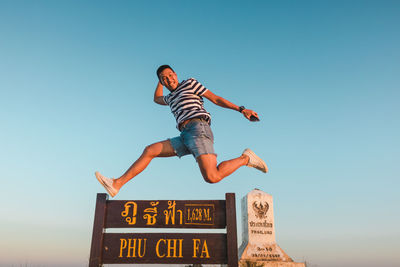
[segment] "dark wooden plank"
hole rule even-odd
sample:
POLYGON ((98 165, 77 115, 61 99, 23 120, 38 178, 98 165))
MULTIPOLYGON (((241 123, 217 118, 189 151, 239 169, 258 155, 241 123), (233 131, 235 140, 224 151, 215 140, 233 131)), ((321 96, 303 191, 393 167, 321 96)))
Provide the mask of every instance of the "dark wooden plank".
POLYGON ((147 264, 151 263, 168 264, 194 264, 198 263, 209 264, 220 264, 227 263, 226 234, 171 233, 106 233, 104 237, 103 260, 104 264, 116 263, 147 264))
POLYGON ((238 267, 238 257, 237 234, 236 211, 235 194, 233 193, 226 193, 226 211, 227 233, 227 244, 228 266, 231 267, 238 267))
POLYGON ((97 194, 94 222, 93 229, 92 240, 89 263, 89 267, 97 267, 101 266, 102 262, 103 234, 103 230, 105 225, 106 209, 106 202, 108 198, 108 194, 97 194))
POLYGON ((107 201, 107 205, 106 228, 206 228, 223 229, 226 225, 225 200, 156 200, 152 201, 148 200, 127 200, 125 201, 107 201))

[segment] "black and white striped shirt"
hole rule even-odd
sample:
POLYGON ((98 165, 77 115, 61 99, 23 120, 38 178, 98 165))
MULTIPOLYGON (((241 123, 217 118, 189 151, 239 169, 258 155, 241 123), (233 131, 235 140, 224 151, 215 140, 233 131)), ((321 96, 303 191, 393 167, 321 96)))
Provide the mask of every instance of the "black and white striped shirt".
POLYGON ((186 120, 197 117, 203 117, 210 125, 211 119, 210 114, 205 110, 203 106, 204 102, 202 96, 208 89, 203 86, 203 85, 193 78, 181 82, 179 86, 173 91, 164 97, 165 103, 169 105, 172 112, 176 120, 178 130, 180 123, 186 120))

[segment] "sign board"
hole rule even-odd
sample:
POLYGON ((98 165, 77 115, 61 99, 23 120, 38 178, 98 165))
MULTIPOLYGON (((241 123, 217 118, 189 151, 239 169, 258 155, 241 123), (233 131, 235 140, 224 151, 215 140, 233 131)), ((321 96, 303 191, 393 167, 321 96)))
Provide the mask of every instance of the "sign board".
POLYGON ((97 197, 89 267, 100 266, 104 264, 144 264, 148 263, 169 264, 228 264, 229 267, 238 266, 236 220, 235 197, 234 193, 226 193, 226 200, 157 200, 151 201, 141 200, 113 201, 108 199, 108 194, 98 194, 97 197), (151 233, 147 232, 141 233, 105 233, 107 228, 173 228, 180 229, 184 228, 199 229, 226 229, 226 233, 151 233))

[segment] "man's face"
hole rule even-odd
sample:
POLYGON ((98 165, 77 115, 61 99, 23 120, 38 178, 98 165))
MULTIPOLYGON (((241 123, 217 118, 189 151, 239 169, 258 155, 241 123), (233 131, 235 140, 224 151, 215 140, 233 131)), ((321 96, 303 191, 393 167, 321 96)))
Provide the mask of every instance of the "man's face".
POLYGON ((167 68, 162 71, 159 76, 162 84, 163 85, 169 90, 172 91, 176 89, 178 87, 179 83, 177 76, 177 74, 173 71, 171 69, 167 68))

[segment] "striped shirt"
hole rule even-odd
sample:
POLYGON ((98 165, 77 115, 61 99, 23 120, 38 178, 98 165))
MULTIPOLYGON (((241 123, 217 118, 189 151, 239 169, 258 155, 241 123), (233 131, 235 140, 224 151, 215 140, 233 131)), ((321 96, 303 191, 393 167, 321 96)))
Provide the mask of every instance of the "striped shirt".
POLYGON ((177 88, 164 97, 165 104, 168 104, 176 120, 178 130, 180 123, 191 118, 202 117, 210 124, 211 122, 211 117, 209 113, 205 110, 203 106, 204 102, 202 96, 203 94, 209 90, 203 86, 203 85, 193 78, 181 82, 177 88))

